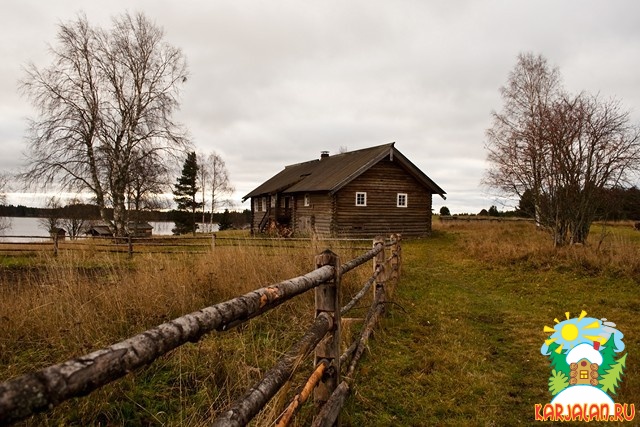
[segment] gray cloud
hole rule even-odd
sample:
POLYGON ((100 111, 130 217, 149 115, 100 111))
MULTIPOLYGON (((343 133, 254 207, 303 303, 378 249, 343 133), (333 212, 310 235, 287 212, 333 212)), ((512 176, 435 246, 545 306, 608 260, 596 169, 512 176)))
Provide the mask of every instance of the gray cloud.
POLYGON ((636 23, 640 5, 632 0, 614 2, 531 0, 516 2, 482 1, 421 2, 339 1, 309 2, 286 1, 262 2, 243 0, 228 2, 154 0, 91 2, 77 0, 20 1, 5 7, 0 22, 4 42, 0 49, 0 169, 19 168, 19 147, 24 147, 25 118, 35 113, 15 89, 21 66, 31 61, 41 66, 48 65, 46 45, 55 43, 56 23, 73 19, 82 9, 91 22, 108 25, 111 16, 127 11, 143 11, 165 29, 166 40, 182 49, 189 62, 190 76, 182 96, 182 108, 178 116, 190 132, 199 151, 218 151, 226 161, 239 199, 286 165, 315 158, 321 150, 355 149, 391 142, 448 192, 448 201, 434 199, 434 209, 446 204, 454 212, 475 212, 501 201, 479 185, 485 165, 484 137, 491 111, 500 109, 499 87, 504 84, 519 52, 531 51, 542 54, 561 69, 567 88, 619 97, 637 121, 640 95, 636 74, 640 60, 640 28, 636 23))

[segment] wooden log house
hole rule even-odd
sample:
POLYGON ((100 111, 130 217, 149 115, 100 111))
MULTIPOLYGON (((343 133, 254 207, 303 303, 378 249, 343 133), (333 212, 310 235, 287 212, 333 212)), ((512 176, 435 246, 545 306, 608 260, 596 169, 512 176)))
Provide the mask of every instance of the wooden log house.
POLYGON ((251 233, 276 233, 282 235, 315 235, 323 237, 368 237, 379 234, 400 233, 407 236, 421 236, 431 233, 432 203, 432 194, 438 194, 444 199, 446 192, 396 149, 392 143, 330 156, 328 152, 322 152, 320 158, 302 163, 290 165, 246 195, 243 200, 251 199, 252 224, 251 233))

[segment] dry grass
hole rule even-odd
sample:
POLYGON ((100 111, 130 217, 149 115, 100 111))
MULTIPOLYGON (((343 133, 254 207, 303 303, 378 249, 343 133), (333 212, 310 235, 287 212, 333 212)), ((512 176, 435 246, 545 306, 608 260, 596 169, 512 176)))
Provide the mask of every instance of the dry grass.
MULTIPOLYGON (((357 252, 350 245, 320 241, 293 248, 286 242, 262 246, 223 246, 207 254, 140 254, 129 260, 124 254, 112 254, 90 250, 64 251, 56 258, 45 252, 35 254, 15 267, 4 269, 0 288, 0 381, 111 345, 166 321, 253 290, 312 270, 314 256, 328 246, 348 260, 357 252)), ((304 331, 313 318, 313 295, 309 294, 289 303, 228 333, 212 335, 195 344, 184 345, 152 365, 92 393, 91 398, 75 399, 45 414, 26 421, 25 425, 76 424, 104 424, 201 425, 211 421, 231 400, 246 391, 304 331)), ((346 280, 345 298, 356 292, 361 275, 370 272, 366 271, 346 280)), ((261 418, 266 419, 279 411, 275 401, 261 418)))
POLYGON ((437 224, 433 238, 404 243, 403 276, 381 331, 370 345, 371 353, 359 370, 354 391, 343 413, 343 425, 486 426, 534 425, 534 405, 548 403, 551 399, 547 382, 551 372, 547 358, 540 354, 540 348, 549 335, 542 330, 544 325, 553 326, 553 319, 569 311, 574 318, 584 309, 592 317, 605 317, 615 322, 625 335, 627 367, 615 401, 638 405, 637 398, 640 394, 640 281, 637 272, 640 243, 640 234, 628 225, 607 225, 602 243, 600 224, 594 227, 589 245, 555 250, 547 234, 536 232, 532 224, 512 223, 457 223, 437 224))
POLYGON ((556 248, 551 244, 550 235, 543 231, 536 230, 532 222, 504 222, 436 223, 434 228, 438 231, 456 234, 459 238, 458 243, 461 249, 477 260, 504 266, 513 264, 526 265, 537 270, 551 268, 570 268, 585 274, 607 274, 615 277, 620 276, 632 277, 640 282, 640 254, 638 250, 640 243, 640 233, 634 230, 632 222, 606 223, 593 224, 587 244, 556 248))
MULTIPOLYGON (((619 396, 625 403, 640 394, 640 336, 639 252, 640 235, 627 224, 595 225, 587 246, 554 249, 548 236, 527 223, 435 223, 434 238, 404 243, 403 275, 382 330, 376 333, 343 417, 343 425, 511 425, 532 422, 533 405, 549 399, 546 383, 549 373, 546 359, 538 353, 544 338, 541 328, 566 311, 609 317, 617 322, 626 335, 629 367, 619 396)), ((313 256, 328 246, 347 260, 364 251, 325 242, 310 242, 303 247, 289 248, 287 241, 269 247, 219 246, 211 254, 138 254, 130 261, 125 255, 103 253, 93 250, 63 252, 57 259, 42 253, 12 263, 13 267, 3 269, 0 287, 0 381, 118 342, 167 320, 281 280, 302 274, 313 268, 313 256)), ((24 425, 205 425, 260 378, 303 332, 313 316, 312 295, 306 295, 227 333, 215 334, 196 343, 184 345, 149 366, 92 393, 89 398, 74 399, 45 414, 27 420, 24 425)), ((269 425, 293 390, 284 390, 257 418, 254 425, 269 425)), ((368 266, 343 278, 345 300, 355 293, 371 271, 368 266)), ((304 426, 309 420, 306 412, 297 423, 304 426)))

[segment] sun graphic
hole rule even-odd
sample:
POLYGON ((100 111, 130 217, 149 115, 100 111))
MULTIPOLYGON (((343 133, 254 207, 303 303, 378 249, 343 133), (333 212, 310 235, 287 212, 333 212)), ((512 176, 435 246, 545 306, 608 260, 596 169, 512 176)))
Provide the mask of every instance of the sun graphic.
POLYGON ((602 331, 602 321, 597 319, 586 317, 587 313, 583 310, 578 318, 570 318, 570 312, 565 312, 566 320, 560 322, 557 318, 553 320, 557 324, 552 328, 545 325, 544 332, 553 334, 546 340, 542 350, 545 352, 554 341, 558 346, 555 351, 559 354, 563 351, 567 352, 577 345, 584 343, 592 343, 597 342, 602 345, 607 341, 609 336, 602 331))

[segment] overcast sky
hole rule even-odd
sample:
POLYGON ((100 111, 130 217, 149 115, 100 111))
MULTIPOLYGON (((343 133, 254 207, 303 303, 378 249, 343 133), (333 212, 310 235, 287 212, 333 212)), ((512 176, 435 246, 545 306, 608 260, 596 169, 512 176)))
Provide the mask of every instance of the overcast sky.
MULTIPOLYGON (((497 196, 479 184, 486 167, 485 131, 490 125, 490 111, 502 109, 499 91, 522 51, 545 55, 552 66, 559 66, 566 88, 573 92, 586 91, 620 99, 635 121, 640 121, 640 1, 555 0, 497 1, 325 1, 232 1, 120 0, 98 1, 53 0, 4 0, 0 21, 0 171, 19 171, 25 146, 26 118, 34 116, 34 109, 16 89, 27 62, 43 68, 51 63, 47 45, 54 43, 59 23, 74 20, 79 12, 85 12, 90 23, 109 26, 111 17, 126 12, 143 12, 165 30, 165 40, 184 51, 191 73, 182 95, 182 108, 177 117, 189 130, 198 151, 216 151, 224 158, 236 191, 237 210, 242 197, 288 164, 315 159, 323 149, 335 154, 343 147, 353 150, 396 141, 396 147, 448 193, 446 202, 434 195, 434 210, 446 204, 453 213, 477 212, 494 204, 503 209, 497 196)), ((31 200, 12 195, 9 202, 32 204, 31 200)))

